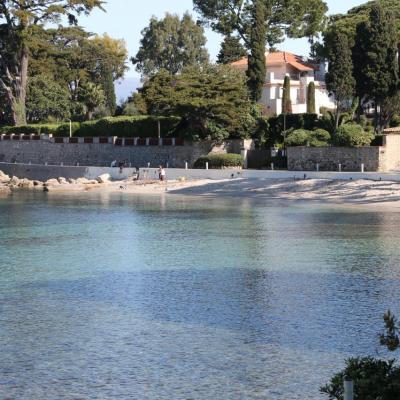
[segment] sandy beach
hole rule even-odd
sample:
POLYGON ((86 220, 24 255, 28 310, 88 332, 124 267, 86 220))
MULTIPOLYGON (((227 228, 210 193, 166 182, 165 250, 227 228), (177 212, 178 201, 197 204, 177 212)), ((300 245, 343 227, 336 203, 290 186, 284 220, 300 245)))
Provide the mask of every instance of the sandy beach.
POLYGON ((160 182, 151 180, 143 181, 134 181, 130 180, 120 181, 109 181, 106 176, 102 176, 95 180, 89 180, 82 178, 76 180, 52 179, 46 182, 32 181, 15 177, 9 177, 0 171, 0 196, 6 196, 16 191, 26 190, 35 191, 44 191, 50 193, 66 193, 99 192, 153 195, 187 195, 191 196, 247 198, 266 200, 297 201, 308 201, 338 204, 354 204, 374 206, 382 205, 396 207, 400 207, 400 183, 387 181, 355 180, 347 180, 309 179, 304 180, 282 179, 245 179, 211 180, 207 179, 160 182))

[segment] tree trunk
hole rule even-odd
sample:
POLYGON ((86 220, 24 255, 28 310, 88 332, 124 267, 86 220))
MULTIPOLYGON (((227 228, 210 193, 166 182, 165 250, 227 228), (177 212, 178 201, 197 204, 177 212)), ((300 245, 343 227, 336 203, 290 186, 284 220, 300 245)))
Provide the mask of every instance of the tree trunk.
POLYGON ((28 50, 25 46, 21 52, 20 58, 19 72, 17 75, 12 75, 7 69, 7 77, 10 84, 6 85, 4 81, 1 81, 3 89, 5 90, 10 105, 12 121, 15 126, 26 125, 26 99, 28 76, 28 71, 29 57, 28 50))

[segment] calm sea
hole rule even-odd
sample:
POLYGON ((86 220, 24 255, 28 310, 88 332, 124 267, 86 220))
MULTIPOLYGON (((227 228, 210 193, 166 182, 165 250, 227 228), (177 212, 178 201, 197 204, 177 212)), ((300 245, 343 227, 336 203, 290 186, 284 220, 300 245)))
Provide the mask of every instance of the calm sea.
POLYGON ((378 345, 377 335, 382 327, 381 316, 389 307, 400 315, 400 213, 304 205, 266 204, 243 200, 166 197, 136 197, 120 195, 51 196, 31 194, 14 196, 0 201, 0 399, 34 400, 71 399, 113 399, 218 400, 253 399, 286 400, 323 399, 318 390, 344 363, 345 358, 352 355, 386 355, 378 345))

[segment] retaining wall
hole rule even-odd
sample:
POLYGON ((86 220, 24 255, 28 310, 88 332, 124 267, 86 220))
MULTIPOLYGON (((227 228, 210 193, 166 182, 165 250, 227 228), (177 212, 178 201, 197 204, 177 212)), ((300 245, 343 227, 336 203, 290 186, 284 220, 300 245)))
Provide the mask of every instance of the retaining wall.
POLYGON ((62 164, 67 165, 102 166, 109 166, 113 160, 124 161, 136 167, 145 167, 149 164, 154 166, 162 164, 172 167, 183 167, 187 161, 191 166, 200 156, 208 153, 212 148, 212 144, 208 143, 197 143, 193 145, 177 146, 120 146, 112 144, 88 143, 81 143, 77 144, 69 143, 55 143, 44 140, 24 142, 26 141, 2 140, 0 143, 0 162, 9 162, 58 165, 62 164))
POLYGON ((299 147, 291 147, 287 149, 288 159, 288 169, 294 171, 315 171, 318 165, 320 171, 339 171, 339 164, 341 164, 342 171, 361 171, 361 164, 364 164, 364 171, 387 171, 380 162, 380 155, 381 147, 363 147, 357 148, 335 147, 309 147, 301 146, 299 147))
POLYGON ((364 164, 364 171, 368 171, 389 172, 400 168, 400 134, 387 134, 383 136, 383 146, 359 147, 354 148, 344 147, 291 147, 287 149, 288 161, 288 169, 294 171, 315 171, 318 165, 319 171, 338 171, 340 167, 342 171, 360 171, 364 164))

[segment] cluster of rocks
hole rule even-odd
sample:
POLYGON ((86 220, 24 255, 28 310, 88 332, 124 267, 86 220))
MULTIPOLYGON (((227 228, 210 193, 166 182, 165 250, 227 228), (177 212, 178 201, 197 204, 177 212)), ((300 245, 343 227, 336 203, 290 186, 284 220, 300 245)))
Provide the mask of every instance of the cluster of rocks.
POLYGON ((48 191, 52 188, 56 187, 72 185, 92 185, 105 184, 109 183, 111 178, 109 174, 105 174, 101 175, 95 180, 90 180, 85 178, 71 179, 67 179, 62 177, 55 179, 50 179, 44 182, 37 180, 21 179, 15 176, 11 177, 7 175, 0 170, 0 194, 9 193, 12 191, 24 189, 27 190, 35 190, 48 191))

